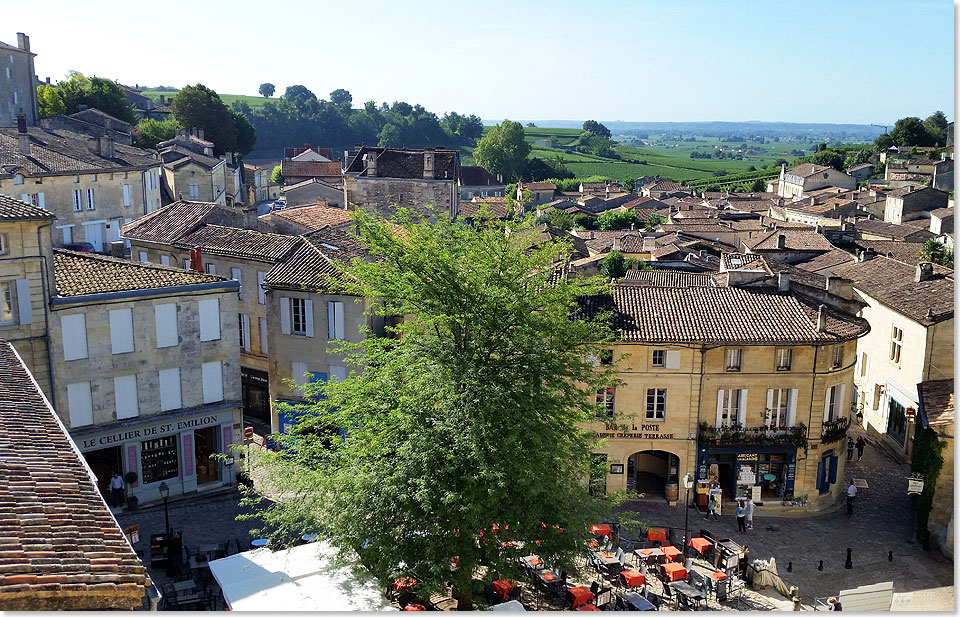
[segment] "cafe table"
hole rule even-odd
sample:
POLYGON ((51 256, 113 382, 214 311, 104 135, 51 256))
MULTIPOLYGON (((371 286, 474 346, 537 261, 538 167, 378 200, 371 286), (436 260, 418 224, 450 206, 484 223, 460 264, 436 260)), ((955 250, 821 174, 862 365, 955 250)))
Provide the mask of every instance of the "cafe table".
POLYGON ((592 525, 588 530, 595 535, 600 535, 605 536, 612 537, 612 530, 609 524, 604 523, 600 524, 592 525))
POLYGON ((398 592, 403 591, 408 591, 414 588, 417 584, 417 579, 410 577, 398 577, 393 583, 393 590, 398 592))
POLYGON ((423 605, 419 604, 408 604, 402 609, 405 611, 426 611, 426 609, 423 605))
POLYGON ((634 570, 623 570, 620 574, 624 581, 626 587, 631 588, 646 585, 646 579, 645 575, 638 571, 634 570))
POLYGON ((506 600, 512 591, 518 586, 507 579, 497 579, 492 582, 492 586, 495 593, 496 593, 505 600, 506 600))
POLYGON ((555 584, 561 580, 558 572, 554 570, 548 570, 542 569, 535 572, 536 576, 542 581, 547 584, 555 584))
POLYGON ((667 536, 667 530, 662 528, 649 528, 647 531, 647 540, 655 542, 666 542, 667 536))
POLYGON ((576 609, 578 611, 599 611, 600 609, 594 605, 592 604, 585 604, 576 609))
POLYGON ((576 609, 576 608, 593 600, 594 596, 589 587, 581 586, 568 588, 567 591, 568 595, 572 597, 572 608, 576 609))
POLYGON ((668 562, 662 566, 666 577, 671 582, 684 580, 687 574, 686 570, 682 564, 672 562, 668 562))
POLYGON ((666 557, 668 561, 672 561, 682 554, 680 550, 673 546, 663 546, 661 549, 663 553, 666 557))
POLYGON ((674 590, 699 604, 705 597, 703 592, 685 581, 679 581, 671 582, 670 585, 674 590))
POLYGON ((718 570, 713 572, 712 571, 712 575, 715 580, 719 581, 724 580, 728 578, 726 573, 722 571, 718 570))
POLYGON ((254 549, 261 548, 267 546, 269 540, 265 538, 260 538, 250 541, 250 549, 254 549))
POLYGON ((521 558, 521 562, 522 562, 531 568, 538 568, 542 567, 543 563, 541 559, 536 555, 529 555, 521 558))
POLYGON ((656 610, 655 606, 641 594, 633 592, 627 592, 622 594, 621 598, 636 610, 639 611, 652 611, 656 610))
POLYGON ((693 538, 689 541, 689 545, 702 555, 703 555, 705 550, 712 544, 710 541, 705 538, 693 538))
POLYGON ((600 560, 603 565, 611 565, 619 562, 619 559, 617 558, 615 553, 607 551, 602 551, 604 552, 594 553, 595 557, 600 560))

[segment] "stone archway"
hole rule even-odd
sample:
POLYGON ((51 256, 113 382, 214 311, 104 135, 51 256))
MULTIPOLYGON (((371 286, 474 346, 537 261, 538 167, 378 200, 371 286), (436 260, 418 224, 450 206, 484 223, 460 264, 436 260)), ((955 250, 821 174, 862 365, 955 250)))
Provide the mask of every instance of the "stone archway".
POLYGON ((680 458, 674 453, 663 450, 643 450, 631 454, 627 460, 627 490, 642 493, 645 498, 664 499, 674 502, 677 498, 677 486, 680 464, 680 458))

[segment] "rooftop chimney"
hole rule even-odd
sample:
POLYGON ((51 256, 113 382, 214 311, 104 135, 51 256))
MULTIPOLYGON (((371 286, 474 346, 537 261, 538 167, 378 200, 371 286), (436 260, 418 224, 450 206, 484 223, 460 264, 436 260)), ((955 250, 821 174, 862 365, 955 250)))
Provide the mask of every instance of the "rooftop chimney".
POLYGON ((101 136, 99 139, 99 148, 101 156, 108 158, 115 158, 115 147, 113 136, 101 136))
POLYGON ((18 144, 18 151, 25 156, 29 156, 30 152, 29 141, 29 137, 27 132, 26 117, 23 112, 17 114, 18 144))
POLYGON ((376 162, 377 154, 375 151, 371 151, 366 154, 366 168, 367 172, 365 175, 369 177, 377 177, 377 169, 376 162))
POLYGON ((197 128, 197 135, 200 140, 204 140, 204 130, 203 128, 199 128, 198 130, 197 128))
POLYGON ((859 261, 862 262, 868 261, 877 255, 876 254, 873 247, 868 247, 862 251, 859 256, 859 261))
POLYGON ((786 236, 783 234, 779 234, 777 238, 777 248, 779 249, 783 249, 785 248, 786 236))
POLYGON ((933 276, 933 264, 930 262, 921 262, 916 266, 915 282, 920 282, 930 280, 933 276))
POLYGON ((94 154, 100 155, 100 142, 98 138, 94 137, 91 137, 86 140, 88 151, 94 154))
POLYGON ((29 37, 23 33, 17 33, 18 48, 29 53, 30 49, 29 37))
POLYGON ((788 272, 782 271, 778 273, 778 290, 781 292, 788 292, 789 288, 790 276, 788 272))
POLYGON ((424 150, 423 178, 430 179, 434 179, 434 159, 435 153, 431 150, 424 150))
POLYGON ((193 250, 190 251, 190 269, 193 271, 203 273, 204 271, 204 267, 202 261, 202 255, 200 246, 196 246, 193 250))
POLYGON ((818 306, 817 321, 817 330, 821 332, 825 332, 826 322, 826 305, 822 304, 818 306))

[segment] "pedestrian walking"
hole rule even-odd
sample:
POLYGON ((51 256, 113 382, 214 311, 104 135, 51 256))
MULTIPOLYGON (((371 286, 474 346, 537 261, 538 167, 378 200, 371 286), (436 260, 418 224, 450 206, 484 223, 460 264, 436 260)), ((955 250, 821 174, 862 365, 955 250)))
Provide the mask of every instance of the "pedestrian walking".
POLYGON ((746 522, 746 508, 743 500, 739 500, 736 510, 737 523, 738 527, 738 532, 742 533, 746 533, 745 520, 746 522))
POLYGON ((854 440, 850 437, 847 442, 847 461, 853 461, 853 456, 855 444, 854 440))
POLYGON ((753 518, 755 505, 753 501, 751 496, 748 495, 745 502, 746 518, 746 529, 753 529, 753 518))
POLYGON ((866 443, 862 436, 859 436, 857 440, 855 445, 857 452, 857 459, 858 461, 862 459, 863 453, 866 443))
POLYGON ((112 505, 117 506, 122 506, 123 502, 124 482, 122 478, 117 471, 114 471, 109 485, 111 496, 112 505))
POLYGON ((715 521, 718 520, 718 507, 719 503, 716 495, 711 493, 708 499, 708 510, 707 517, 709 520, 709 515, 712 513, 715 521))
POLYGON ((847 514, 852 515, 854 506, 854 502, 856 498, 857 492, 857 487, 850 481, 847 491, 847 514))
POLYGON ((837 597, 830 597, 827 602, 829 606, 828 611, 842 611, 842 604, 837 597))

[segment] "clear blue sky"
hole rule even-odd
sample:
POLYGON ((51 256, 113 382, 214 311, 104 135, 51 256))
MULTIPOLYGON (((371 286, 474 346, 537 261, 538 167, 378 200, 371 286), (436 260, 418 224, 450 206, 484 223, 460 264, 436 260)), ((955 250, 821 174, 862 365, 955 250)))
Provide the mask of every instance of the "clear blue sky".
POLYGON ((7 13, 0 29, 0 40, 15 45, 17 30, 30 35, 39 78, 60 79, 70 68, 131 84, 180 86, 200 82, 222 93, 257 95, 258 84, 269 80, 281 94, 288 85, 302 83, 324 99, 336 87, 351 91, 356 106, 367 100, 417 102, 440 115, 449 110, 476 114, 487 120, 550 120, 700 121, 704 120, 862 123, 887 122, 912 114, 924 118, 938 108, 954 119, 954 6, 949 0, 890 1, 886 0, 668 1, 518 1, 452 2, 376 0, 341 1, 219 2, 168 0, 160 3, 101 1, 94 3, 54 0, 35 8, 7 13))

